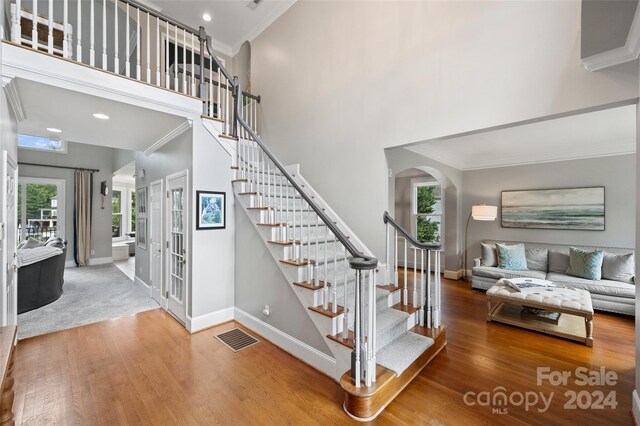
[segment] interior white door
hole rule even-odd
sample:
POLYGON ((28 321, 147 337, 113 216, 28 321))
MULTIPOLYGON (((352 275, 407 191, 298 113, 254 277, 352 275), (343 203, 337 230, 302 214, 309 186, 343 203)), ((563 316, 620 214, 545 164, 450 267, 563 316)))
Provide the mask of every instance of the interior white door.
POLYGON ((3 264, 6 265, 6 270, 2 280, 3 291, 2 306, 3 310, 2 321, 2 325, 13 325, 17 324, 17 264, 16 260, 17 230, 17 188, 18 184, 17 169, 17 163, 8 155, 7 151, 3 151, 2 158, 3 163, 2 186, 4 189, 2 196, 2 225, 0 230, 2 239, 2 256, 3 264))
POLYGON ((187 187, 188 176, 185 171, 180 174, 167 177, 167 191, 168 195, 167 212, 168 261, 167 274, 167 285, 168 311, 185 324, 186 318, 188 271, 188 258, 187 254, 188 242, 188 233, 189 205, 187 187))
POLYGON ((162 297, 163 277, 163 249, 164 243, 162 222, 163 200, 163 180, 151 182, 150 189, 150 213, 149 218, 151 258, 150 261, 150 268, 151 292, 152 298, 162 306, 166 308, 166 304, 162 297))

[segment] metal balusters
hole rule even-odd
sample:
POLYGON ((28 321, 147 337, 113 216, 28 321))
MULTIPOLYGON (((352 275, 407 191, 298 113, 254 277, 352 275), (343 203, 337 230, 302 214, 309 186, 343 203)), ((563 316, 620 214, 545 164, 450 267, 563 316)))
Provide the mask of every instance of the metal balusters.
POLYGON ((403 305, 407 305, 408 292, 407 285, 408 284, 407 257, 408 253, 407 252, 407 240, 408 239, 404 238, 404 256, 403 285, 404 283, 403 290, 403 305))
POLYGON ((140 29, 141 28, 140 21, 140 9, 137 9, 136 30, 136 79, 141 81, 141 58, 140 45, 141 40, 140 29))
POLYGON ((76 53, 76 59, 78 62, 82 62, 82 44, 81 40, 82 30, 82 9, 81 5, 83 0, 77 0, 77 15, 76 38, 77 42, 76 53))
MULTIPOLYGON (((53 54, 53 0, 49 0, 48 5, 48 35, 47 50, 49 54, 53 54)), ((34 16, 34 21, 37 22, 37 16, 34 16)))
POLYGON ((102 19, 102 45, 103 49, 102 56, 102 69, 107 71, 107 36, 106 29, 107 31, 106 12, 106 0, 103 0, 102 19))

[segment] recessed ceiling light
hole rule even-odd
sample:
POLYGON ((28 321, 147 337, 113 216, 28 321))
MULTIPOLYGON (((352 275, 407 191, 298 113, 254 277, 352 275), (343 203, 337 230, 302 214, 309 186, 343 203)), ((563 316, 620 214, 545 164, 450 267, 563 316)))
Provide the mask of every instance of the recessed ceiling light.
POLYGON ((61 133, 62 131, 62 130, 55 128, 50 127, 45 129, 47 130, 47 131, 55 133, 61 133))
POLYGON ((101 113, 94 113, 93 116, 98 119, 104 120, 108 120, 110 117, 108 115, 101 113))
POLYGON ((209 22, 213 19, 212 18, 210 14, 206 13, 202 17, 204 21, 209 22))

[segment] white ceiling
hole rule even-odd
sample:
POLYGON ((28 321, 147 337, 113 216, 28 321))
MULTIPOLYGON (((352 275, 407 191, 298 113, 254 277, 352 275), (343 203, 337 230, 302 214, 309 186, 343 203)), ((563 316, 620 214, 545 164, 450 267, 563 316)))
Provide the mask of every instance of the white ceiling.
POLYGON ((57 87, 20 79, 16 81, 18 94, 26 117, 18 126, 19 133, 57 138, 66 141, 139 151, 144 151, 160 139, 184 122, 184 118, 121 103, 57 87), (110 116, 110 120, 100 120, 93 117, 93 113, 103 113, 110 116), (47 127, 60 128, 63 132, 59 134, 46 131, 47 127))
POLYGON ((404 148, 461 170, 468 170, 596 157, 636 153, 636 105, 625 106, 497 130, 440 140, 428 141, 412 145, 404 148))
POLYGON ((207 1, 195 0, 155 0, 151 2, 160 8, 162 13, 180 22, 193 28, 204 26, 208 35, 212 37, 215 49, 229 56, 233 56, 237 52, 244 41, 251 41, 294 4, 296 0, 264 0, 254 9, 247 7, 253 0, 211 0, 207 1), (211 22, 205 22, 202 18, 204 13, 210 14, 213 18, 211 22))

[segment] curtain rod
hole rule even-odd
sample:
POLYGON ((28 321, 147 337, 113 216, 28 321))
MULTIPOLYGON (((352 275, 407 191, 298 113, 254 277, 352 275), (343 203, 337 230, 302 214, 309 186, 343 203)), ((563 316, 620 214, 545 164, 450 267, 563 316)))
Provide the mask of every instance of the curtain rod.
POLYGON ((101 171, 98 169, 93 169, 74 167, 65 166, 51 165, 40 164, 32 163, 18 162, 18 165, 34 166, 43 167, 55 168, 66 169, 84 171, 88 171, 92 173, 95 173, 101 171))

